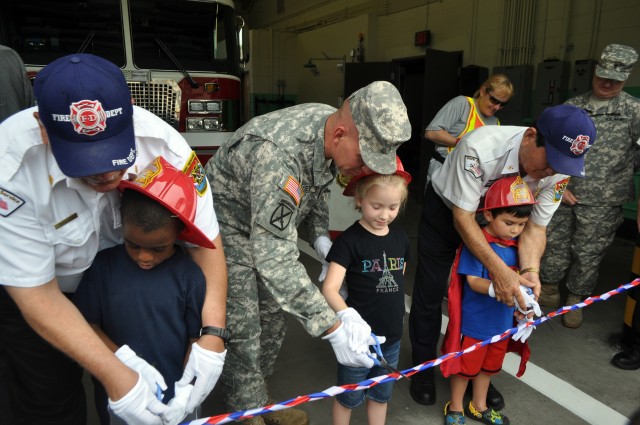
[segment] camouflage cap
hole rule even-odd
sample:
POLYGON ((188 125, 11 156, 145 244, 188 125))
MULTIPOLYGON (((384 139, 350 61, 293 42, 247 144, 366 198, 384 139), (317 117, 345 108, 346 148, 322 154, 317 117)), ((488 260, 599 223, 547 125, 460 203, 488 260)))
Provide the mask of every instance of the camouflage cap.
POLYGON ((380 174, 393 174, 396 170, 396 150, 399 145, 411 137, 411 127, 408 117, 406 108, 398 91, 391 83, 383 81, 376 81, 354 92, 348 99, 353 120, 359 132, 359 142, 361 154, 364 162, 370 169, 380 174))
POLYGON ((599 60, 595 68, 595 75, 601 78, 617 80, 618 81, 626 81, 630 74, 633 66, 636 62, 638 58, 638 54, 632 47, 618 44, 610 44, 605 47, 599 60))

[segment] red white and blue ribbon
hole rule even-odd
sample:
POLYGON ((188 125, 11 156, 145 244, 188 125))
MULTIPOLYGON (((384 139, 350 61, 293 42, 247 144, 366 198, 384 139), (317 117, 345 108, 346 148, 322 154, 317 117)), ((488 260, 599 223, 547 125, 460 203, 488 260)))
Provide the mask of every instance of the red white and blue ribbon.
MULTIPOLYGON (((225 424, 233 421, 246 419, 266 413, 282 410, 300 405, 309 402, 332 397, 341 393, 367 389, 379 384, 402 379, 402 374, 393 373, 365 380, 359 383, 331 387, 320 392, 299 396, 289 400, 264 407, 213 416, 208 418, 199 419, 184 423, 184 425, 225 424)), ((589 306, 594 303, 608 300, 612 296, 622 293, 640 284, 640 278, 600 295, 590 297, 579 303, 569 306, 565 306, 533 321, 527 322, 525 326, 536 326, 562 314, 589 306)), ((448 353, 436 359, 428 361, 400 372, 405 375, 410 376, 424 370, 438 365, 444 362, 487 345, 504 339, 517 332, 518 328, 514 327, 481 342, 475 344, 462 351, 448 353)))

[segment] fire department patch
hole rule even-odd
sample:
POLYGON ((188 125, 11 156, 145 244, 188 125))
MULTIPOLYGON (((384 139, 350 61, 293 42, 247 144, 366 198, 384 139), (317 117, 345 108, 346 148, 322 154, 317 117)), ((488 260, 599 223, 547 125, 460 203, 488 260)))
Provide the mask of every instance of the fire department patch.
POLYGON ((464 169, 472 174, 474 178, 478 179, 483 176, 483 172, 479 165, 479 159, 474 157, 469 156, 465 156, 464 161, 464 169))
POLYGON ((79 134, 93 136, 105 130, 107 117, 105 112, 100 102, 98 101, 82 100, 71 104, 70 109, 70 119, 75 131, 79 134))
POLYGON ((294 211, 292 206, 285 202, 281 201, 274 210, 271 216, 270 220, 270 224, 277 229, 281 231, 287 228, 291 220, 294 211))
POLYGON ((25 203, 25 201, 19 197, 10 192, 0 188, 0 216, 7 217, 25 203))
POLYGON ((557 203, 561 201, 563 196, 563 194, 570 180, 571 179, 567 177, 567 178, 561 180, 555 184, 554 191, 554 196, 553 201, 557 203))
POLYGON ((183 172, 189 176, 193 179, 196 190, 199 196, 202 197, 207 191, 208 186, 203 167, 200 162, 195 152, 192 152, 184 168, 183 167, 183 172))
POLYGON ((574 139, 570 148, 571 152, 578 156, 583 154, 590 147, 589 140, 590 142, 590 137, 586 135, 579 135, 574 139))

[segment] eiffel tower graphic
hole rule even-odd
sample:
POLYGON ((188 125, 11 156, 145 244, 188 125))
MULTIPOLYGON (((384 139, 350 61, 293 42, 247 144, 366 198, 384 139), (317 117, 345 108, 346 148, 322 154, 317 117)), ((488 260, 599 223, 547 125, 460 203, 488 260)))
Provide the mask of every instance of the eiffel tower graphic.
POLYGON ((382 277, 379 279, 379 283, 377 284, 376 289, 383 289, 394 288, 398 287, 397 283, 396 283, 394 278, 387 266, 386 253, 387 252, 383 251, 384 264, 383 273, 382 277))

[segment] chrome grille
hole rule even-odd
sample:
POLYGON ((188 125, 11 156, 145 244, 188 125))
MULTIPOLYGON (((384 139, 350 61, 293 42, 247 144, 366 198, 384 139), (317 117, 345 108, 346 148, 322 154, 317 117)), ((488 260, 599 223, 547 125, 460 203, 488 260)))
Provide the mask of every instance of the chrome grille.
POLYGON ((179 86, 173 80, 156 80, 149 82, 143 82, 129 81, 128 84, 131 94, 135 101, 136 105, 148 110, 162 119, 177 129, 179 120, 181 93, 179 86))

